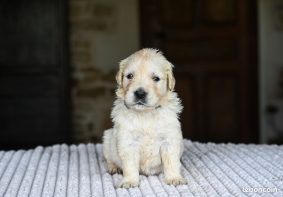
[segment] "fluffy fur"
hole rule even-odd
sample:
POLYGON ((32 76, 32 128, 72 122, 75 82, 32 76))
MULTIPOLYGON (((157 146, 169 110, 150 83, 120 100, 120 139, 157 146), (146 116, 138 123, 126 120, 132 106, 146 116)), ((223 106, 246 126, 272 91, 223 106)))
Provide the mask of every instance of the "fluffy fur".
POLYGON ((118 87, 116 92, 117 98, 114 104, 111 116, 114 124, 113 128, 105 131, 103 141, 104 155, 107 162, 109 173, 123 172, 123 179, 120 186, 126 188, 138 186, 139 182, 139 173, 147 175, 152 175, 164 172, 165 183, 176 185, 185 184, 186 180, 182 176, 180 170, 181 165, 180 160, 183 150, 183 145, 182 134, 180 124, 178 117, 182 109, 179 99, 174 91, 175 81, 172 71, 173 65, 158 51, 154 49, 142 49, 120 62, 120 69, 116 76, 118 87), (145 94, 145 98, 141 101, 137 99, 135 92, 140 89, 144 90, 145 94))

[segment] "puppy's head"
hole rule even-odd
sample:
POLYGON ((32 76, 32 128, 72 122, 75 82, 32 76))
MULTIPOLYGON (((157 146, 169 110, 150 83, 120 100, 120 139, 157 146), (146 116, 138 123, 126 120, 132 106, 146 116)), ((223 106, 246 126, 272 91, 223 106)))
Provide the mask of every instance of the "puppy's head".
POLYGON ((152 49, 143 49, 138 51, 120 62, 120 68, 116 76, 116 79, 118 84, 118 88, 116 93, 118 97, 124 100, 125 105, 129 108, 137 110, 149 110, 154 109, 159 106, 163 99, 168 93, 174 91, 175 81, 172 70, 173 66, 158 50, 152 49))

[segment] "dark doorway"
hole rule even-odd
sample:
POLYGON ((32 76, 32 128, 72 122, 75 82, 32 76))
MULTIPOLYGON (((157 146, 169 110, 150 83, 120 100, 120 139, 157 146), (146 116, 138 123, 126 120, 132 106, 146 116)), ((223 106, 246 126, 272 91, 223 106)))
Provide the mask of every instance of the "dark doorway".
POLYGON ((11 148, 24 148, 33 147, 37 145, 48 145, 58 143, 68 142, 70 109, 69 104, 69 83, 68 85, 69 72, 67 52, 68 42, 67 31, 67 5, 65 0, 52 0, 46 1, 42 0, 14 1, 5 0, 0 3, 0 80, 0 148, 6 149, 11 148))

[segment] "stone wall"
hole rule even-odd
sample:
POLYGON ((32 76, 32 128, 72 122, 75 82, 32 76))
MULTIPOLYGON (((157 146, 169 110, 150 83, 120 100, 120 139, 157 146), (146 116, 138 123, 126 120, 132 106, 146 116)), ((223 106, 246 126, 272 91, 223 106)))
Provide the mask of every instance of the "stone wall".
POLYGON ((118 69, 118 61, 126 57, 134 51, 138 49, 138 25, 137 0, 122 0, 118 1, 112 0, 70 0, 69 4, 70 24, 70 30, 71 64, 73 72, 72 77, 73 85, 72 89, 73 111, 73 142, 95 142, 100 141, 104 129, 112 126, 110 118, 110 113, 113 101, 115 97, 114 93, 116 88, 115 75, 118 69))

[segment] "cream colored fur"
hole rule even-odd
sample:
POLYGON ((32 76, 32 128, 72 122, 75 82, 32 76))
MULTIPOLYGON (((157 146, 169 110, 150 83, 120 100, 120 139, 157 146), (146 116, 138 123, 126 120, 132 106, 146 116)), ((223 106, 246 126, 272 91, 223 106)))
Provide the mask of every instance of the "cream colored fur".
POLYGON ((172 71, 173 65, 165 59, 161 53, 154 49, 142 49, 120 62, 120 69, 116 76, 118 87, 116 92, 117 96, 111 115, 114 124, 113 128, 105 131, 103 141, 104 155, 107 162, 109 173, 115 173, 121 171, 123 172, 123 179, 120 186, 126 188, 138 186, 139 182, 139 173, 150 175, 158 174, 164 172, 165 183, 176 185, 185 184, 186 180, 182 176, 180 170, 181 165, 180 160, 183 150, 183 142, 180 124, 178 117, 182 109, 179 99, 174 91, 175 81, 172 71), (142 87, 147 93, 147 101, 146 105, 137 105, 135 102, 134 91, 142 87), (129 80, 126 76, 130 73, 133 74, 133 78, 129 80), (161 79, 157 82, 152 79, 157 76, 161 79))

